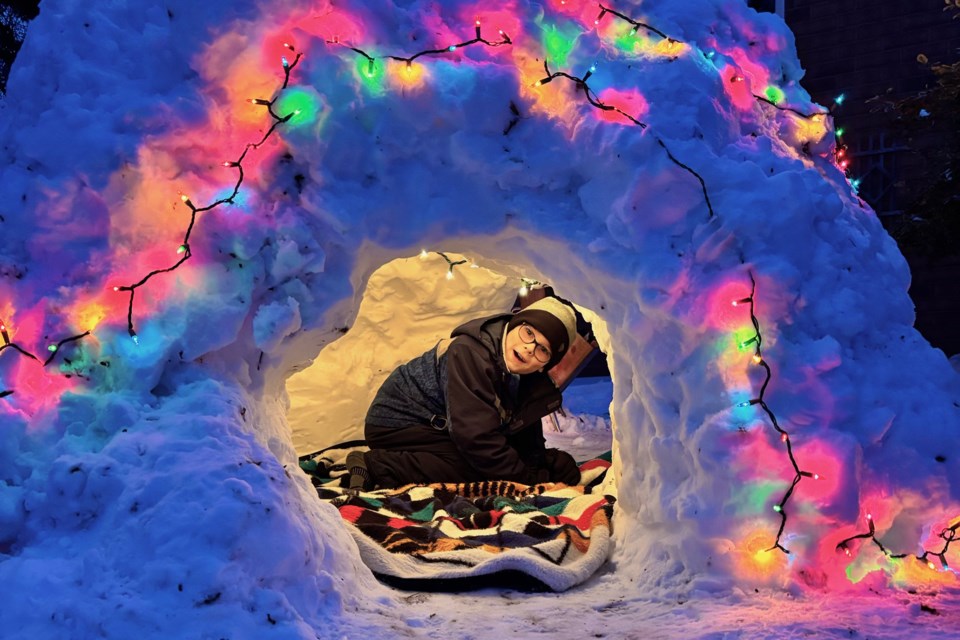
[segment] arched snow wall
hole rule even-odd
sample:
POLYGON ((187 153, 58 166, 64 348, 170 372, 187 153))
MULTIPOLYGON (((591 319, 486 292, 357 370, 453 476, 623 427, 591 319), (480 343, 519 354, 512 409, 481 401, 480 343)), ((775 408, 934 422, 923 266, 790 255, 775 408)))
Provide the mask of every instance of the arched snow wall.
MULTIPOLYGON (((835 544, 864 529, 865 511, 904 548, 913 548, 957 509, 957 460, 945 449, 957 426, 956 374, 913 330, 907 265, 832 161, 829 121, 803 117, 755 98, 773 84, 785 94, 775 102, 812 114, 788 31, 777 19, 722 0, 626 4, 619 10, 671 35, 674 43, 647 31, 626 41, 631 26, 608 14, 599 26, 592 3, 517 3, 490 11, 469 3, 305 3, 168 3, 137 11, 138 32, 113 27, 132 20, 124 7, 100 7, 99 32, 63 55, 102 59, 95 72, 77 77, 47 67, 57 27, 80 30, 85 19, 70 3, 52 4, 45 38, 27 39, 8 91, 38 100, 14 110, 3 133, 9 161, 0 182, 11 230, 1 238, 5 267, 28 265, 27 273, 4 279, 5 318, 25 347, 42 349, 47 335, 66 336, 94 323, 93 337, 70 345, 72 379, 55 387, 34 384, 33 370, 4 354, 5 413, 12 422, 10 451, 38 446, 25 425, 46 426, 53 435, 80 428, 107 393, 136 399, 118 413, 147 429, 148 402, 171 403, 198 379, 217 380, 249 410, 222 416, 227 431, 254 435, 244 446, 273 453, 275 468, 295 460, 282 420, 284 380, 353 318, 366 277, 384 261, 432 246, 523 268, 597 311, 610 328, 620 480, 616 564, 622 573, 649 580, 691 572, 756 582, 847 583, 835 544), (221 165, 265 133, 271 122, 265 108, 242 99, 275 97, 279 114, 295 114, 245 160, 241 196, 198 217, 189 263, 141 290, 134 310, 139 344, 128 339, 125 300, 108 289, 169 264, 189 218, 176 191, 203 205, 222 197, 237 175, 221 165), (751 318, 729 302, 750 295, 752 277, 764 358, 773 373, 764 399, 794 440, 799 462, 827 468, 825 486, 803 478, 788 505, 784 541, 798 562, 759 553, 771 545, 781 519, 773 510, 794 474, 767 416, 752 405, 765 378, 736 343, 753 337, 751 318), (411 66, 388 59, 472 39, 477 15, 488 39, 504 28, 512 43, 494 48, 477 44, 420 57, 411 66), (115 53, 176 33, 145 68, 115 53), (532 86, 555 70, 581 79, 595 62, 588 84, 613 112, 592 105, 569 76, 532 86), (283 93, 280 55, 296 60, 284 40, 303 52, 283 93), (914 475, 893 475, 904 464, 920 471, 914 475), (374 65, 350 47, 369 48, 374 65), (85 153, 63 152, 60 138, 85 153)), ((303 537, 356 565, 340 533, 303 527, 303 537)), ((6 539, 25 544, 15 530, 29 515, 15 510, 6 515, 6 539)), ((303 482, 276 504, 310 504, 303 482)), ((871 556, 855 561, 861 574, 890 565, 871 556)), ((62 437, 52 451, 69 451, 76 443, 62 437)), ((9 486, 40 492, 22 477, 9 486)), ((326 527, 334 520, 307 508, 326 527)))

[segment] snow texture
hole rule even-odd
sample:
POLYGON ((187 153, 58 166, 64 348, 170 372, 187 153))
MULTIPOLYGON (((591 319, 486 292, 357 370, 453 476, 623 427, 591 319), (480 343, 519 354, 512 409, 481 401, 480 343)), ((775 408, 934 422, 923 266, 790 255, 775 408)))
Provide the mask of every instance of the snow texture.
POLYGON ((853 540, 848 558, 836 545, 872 526, 891 552, 914 554, 944 546, 938 535, 959 516, 960 375, 914 330, 908 265, 833 160, 832 122, 804 91, 792 35, 780 19, 729 0, 621 2, 614 9, 668 35, 672 41, 576 0, 474 2, 245 0, 86 3, 45 0, 11 72, 0 123, 0 319, 6 327, 0 370, 0 433, 0 628, 8 638, 68 637, 327 638, 608 634, 612 637, 957 637, 956 573, 914 559, 892 560, 868 540, 853 540), (492 607, 457 595, 399 595, 374 581, 334 509, 320 504, 295 460, 307 447, 356 432, 369 395, 394 363, 423 350, 463 317, 509 308, 523 277, 549 283, 593 316, 613 373, 609 428, 580 433, 595 448, 612 437, 618 497, 614 555, 595 582, 563 595, 480 594, 492 607), (762 390, 802 469, 822 476, 801 479, 785 506, 784 553, 772 549, 782 517, 773 511, 795 477, 785 446, 761 405, 738 406, 762 390), (192 210, 230 196, 241 170, 227 165, 271 130, 269 110, 245 99, 265 98, 286 122, 243 156, 240 194, 199 215, 181 254, 192 210), (748 308, 751 282, 769 382, 738 343, 756 335, 748 308), (128 287, 187 256, 185 264, 136 288, 128 328, 128 287), (506 44, 447 47, 473 39, 478 18, 485 39, 506 44), (575 81, 593 67, 588 83, 597 108, 575 81), (775 106, 762 100, 771 84, 784 93, 775 106), (449 267, 437 251, 476 262, 449 267), (285 90, 281 55, 295 63, 285 90))

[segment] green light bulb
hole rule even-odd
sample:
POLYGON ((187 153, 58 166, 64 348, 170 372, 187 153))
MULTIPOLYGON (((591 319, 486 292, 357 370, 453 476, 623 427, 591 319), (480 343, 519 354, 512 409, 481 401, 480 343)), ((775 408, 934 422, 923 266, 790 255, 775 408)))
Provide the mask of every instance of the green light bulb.
POLYGON ((771 85, 766 88, 765 92, 766 98, 777 105, 785 99, 785 93, 778 87, 774 85, 771 85))

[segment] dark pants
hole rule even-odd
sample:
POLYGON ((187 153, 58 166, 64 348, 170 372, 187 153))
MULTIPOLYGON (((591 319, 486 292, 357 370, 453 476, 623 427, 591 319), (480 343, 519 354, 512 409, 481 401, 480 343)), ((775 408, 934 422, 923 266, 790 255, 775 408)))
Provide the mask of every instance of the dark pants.
POLYGON ((464 459, 446 431, 442 431, 426 425, 413 425, 406 427, 383 427, 366 424, 365 429, 365 438, 370 449, 363 457, 377 487, 392 488, 411 483, 426 484, 437 482, 449 482, 454 483, 480 481, 486 479, 464 459))

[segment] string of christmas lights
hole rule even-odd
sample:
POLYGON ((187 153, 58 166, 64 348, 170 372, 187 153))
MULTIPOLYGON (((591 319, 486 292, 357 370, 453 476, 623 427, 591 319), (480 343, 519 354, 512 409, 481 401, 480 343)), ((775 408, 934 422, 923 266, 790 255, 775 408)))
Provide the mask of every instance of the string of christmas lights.
MULTIPOLYGON (((764 411, 785 445, 788 456, 795 473, 790 485, 774 508, 781 518, 774 544, 769 550, 778 549, 785 553, 791 552, 781 543, 787 520, 786 505, 802 478, 820 479, 818 474, 801 469, 795 457, 789 433, 780 426, 775 415, 763 397, 772 376, 771 368, 764 360, 761 352, 762 338, 758 319, 755 313, 754 297, 756 282, 751 272, 751 297, 732 302, 734 305, 749 304, 751 319, 756 335, 740 344, 741 349, 754 345, 754 362, 764 368, 766 375, 758 396, 736 406, 741 407, 757 405, 764 411)), ((612 110, 609 106, 594 100, 586 81, 595 70, 595 65, 581 78, 562 73, 551 73, 545 61, 546 78, 537 82, 535 86, 542 86, 557 77, 564 77, 574 82, 581 88, 592 105, 605 110, 612 110)), ((636 34, 639 28, 644 28, 671 42, 678 42, 659 30, 600 4, 600 12, 594 22, 597 26, 608 13, 633 25, 632 34, 636 34)), ((705 200, 712 218, 714 214, 705 182, 699 174, 675 158, 662 140, 657 137, 658 142, 673 162, 697 177, 701 184, 705 200)), ((819 119, 825 116, 825 112, 804 113, 796 109, 780 105, 768 98, 752 94, 755 99, 781 110, 789 111, 808 119, 819 119)), ((845 174, 850 161, 845 157, 846 145, 837 144, 834 160, 845 174)), ((951 532, 943 551, 936 555, 945 563, 944 556, 959 524, 945 531, 951 532)), ((835 100, 829 111, 842 104, 844 97, 841 93, 835 100)), ((835 133, 839 143, 844 131, 839 128, 835 133)), ((636 124, 645 129, 646 125, 625 114, 636 124)), ((855 193, 860 181, 850 181, 855 193)), ((735 75, 730 81, 744 80, 741 76, 735 75)), ((924 561, 929 552, 925 552, 921 557, 924 561)))
POLYGON ((596 108, 606 111, 614 111, 624 116, 642 129, 646 129, 649 126, 628 113, 617 107, 610 105, 604 103, 595 97, 587 82, 589 78, 596 70, 596 64, 591 66, 582 78, 576 77, 564 72, 550 72, 546 59, 544 65, 546 76, 535 83, 534 86, 538 87, 546 84, 558 77, 563 77, 575 83, 578 89, 582 89, 589 103, 596 108))
MULTIPOLYGON (((469 262, 466 258, 454 261, 444 252, 434 251, 434 253, 442 257, 446 262, 448 266, 446 273, 446 279, 453 279, 454 275, 454 268, 459 265, 469 262)), ((424 248, 419 255, 421 259, 426 259, 429 254, 424 248)))
MULTIPOLYGON (((834 130, 835 144, 833 154, 834 162, 848 180, 854 194, 862 206, 864 204, 857 194, 862 180, 858 178, 850 178, 848 172, 851 162, 847 153, 849 148, 843 141, 845 130, 841 127, 834 130)), ((824 117, 833 113, 834 108, 842 104, 845 98, 843 94, 838 95, 829 109, 821 112, 805 113, 791 107, 786 107, 779 104, 774 100, 760 95, 752 94, 755 99, 783 111, 789 111, 806 119, 821 123, 824 117)), ((731 81, 737 78, 733 77, 731 81)))
MULTIPOLYGON (((37 361, 40 361, 36 356, 26 351, 15 343, 11 342, 8 329, 4 322, 0 319, 0 338, 2 338, 3 343, 0 347, 0 355, 7 349, 12 349, 27 357, 37 361)), ((0 389, 0 399, 11 395, 15 392, 11 389, 0 389)))
MULTIPOLYGON (((301 111, 296 110, 281 116, 273 110, 279 95, 269 100, 258 98, 251 98, 248 102, 265 107, 272 120, 272 124, 258 142, 246 143, 243 151, 237 160, 223 162, 222 166, 237 169, 238 177, 230 194, 201 207, 196 206, 186 194, 181 194, 182 203, 189 208, 191 213, 190 220, 182 241, 177 250, 182 256, 171 266, 154 270, 148 273, 134 284, 115 286, 113 291, 129 293, 127 324, 128 333, 135 343, 139 343, 133 320, 133 310, 136 290, 158 275, 171 272, 177 269, 192 257, 189 241, 199 214, 212 210, 224 204, 232 204, 239 192, 244 180, 243 162, 249 152, 262 146, 275 133, 279 126, 287 122, 301 111)), ((281 59, 281 64, 284 71, 284 79, 280 91, 288 86, 291 72, 301 60, 303 54, 297 53, 292 63, 284 55, 281 59)), ((288 43, 284 43, 285 47, 295 53, 294 47, 288 43)))
MULTIPOLYGON (((602 4, 599 4, 600 12, 593 24, 598 25, 608 14, 631 25, 631 35, 636 35, 640 27, 659 36, 669 44, 681 44, 692 46, 687 43, 675 39, 651 25, 641 22, 602 4)), ((834 102, 827 111, 816 111, 807 113, 795 108, 779 104, 777 100, 768 97, 755 94, 750 94, 758 101, 774 107, 779 110, 791 112, 808 120, 812 119, 817 120, 833 112, 834 108, 840 106, 845 99, 845 95, 841 94, 835 98, 834 102)), ((837 142, 834 154, 834 160, 843 172, 845 176, 850 163, 847 153, 847 146, 842 143, 843 128, 834 131, 837 142)), ((687 170, 696 175, 690 168, 683 165, 676 160, 662 142, 658 139, 673 161, 687 170)), ((855 194, 861 184, 859 179, 849 180, 855 194)), ((744 82, 744 77, 739 74, 735 74, 730 78, 730 82, 744 82)), ((777 93, 782 96, 782 90, 777 89, 777 93)), ((705 193, 707 188, 703 185, 705 193)), ((709 59, 713 55, 707 55, 709 59)))
POLYGON ((50 364, 65 344, 78 341, 87 336, 91 335, 91 331, 85 331, 84 333, 63 339, 54 344, 50 344, 47 348, 50 353, 48 357, 43 363, 44 366, 50 364))
MULTIPOLYGON (((481 36, 481 23, 478 18, 475 22, 475 38, 462 42, 450 45, 441 49, 427 49, 416 53, 410 56, 387 55, 383 58, 406 63, 406 67, 410 68, 415 60, 422 56, 444 55, 474 44, 483 44, 490 47, 497 47, 512 44, 512 39, 502 30, 497 30, 502 40, 495 42, 489 41, 481 36)), ((325 40, 326 43, 342 46, 353 51, 368 61, 367 76, 374 76, 376 58, 360 48, 341 42, 338 36, 330 40, 325 40)))
POLYGON ((793 494, 796 487, 803 478, 819 479, 820 475, 801 469, 793 453, 792 442, 788 432, 781 427, 774 413, 764 399, 764 395, 772 377, 772 371, 762 354, 762 344, 763 340, 758 317, 755 312, 756 308, 755 296, 756 282, 751 271, 750 275, 751 291, 748 297, 732 301, 733 306, 748 305, 752 324, 755 332, 753 336, 739 343, 739 348, 744 349, 753 346, 754 354, 752 359, 755 364, 764 368, 765 376, 758 395, 750 400, 739 403, 737 407, 759 406, 766 414, 785 445, 790 462, 795 472, 792 482, 778 503, 773 507, 780 517, 780 524, 776 535, 774 544, 769 550, 778 549, 789 555, 790 551, 781 542, 787 520, 786 504, 793 494))
POLYGON ((521 297, 525 297, 530 293, 531 289, 535 288, 543 284, 542 282, 532 279, 521 277, 521 285, 518 291, 518 293, 521 297))
POLYGON ((942 529, 937 535, 944 541, 943 548, 939 551, 924 550, 921 554, 902 553, 896 554, 889 551, 879 540, 876 536, 876 528, 871 514, 866 515, 869 531, 848 537, 837 544, 836 550, 843 551, 848 557, 852 556, 849 546, 852 541, 859 539, 870 539, 886 557, 893 559, 903 559, 911 555, 935 571, 936 566, 929 557, 935 557, 940 561, 942 570, 952 570, 947 561, 946 555, 951 545, 957 538, 957 531, 960 526, 960 517, 951 525, 942 529))
MULTIPOLYGON (((278 126, 290 120, 298 111, 282 116, 278 115, 273 109, 276 98, 272 100, 252 99, 248 102, 265 106, 273 119, 272 125, 264 135, 260 141, 247 144, 237 160, 224 162, 222 166, 238 168, 238 178, 230 195, 219 199, 203 207, 196 207, 188 196, 181 194, 181 200, 191 211, 190 221, 177 253, 183 255, 172 266, 151 271, 134 284, 113 287, 114 291, 126 291, 130 292, 127 317, 128 332, 135 342, 139 342, 133 320, 133 310, 136 290, 157 275, 174 271, 187 261, 192 255, 189 242, 198 214, 211 210, 224 204, 233 203, 245 178, 242 163, 250 151, 263 145, 276 130, 278 126)), ((45 366, 51 363, 65 344, 78 341, 92 333, 88 330, 80 334, 62 339, 48 346, 50 354, 42 364, 45 366)), ((11 341, 6 325, 0 321, 0 335, 4 343, 0 348, 0 353, 7 349, 12 349, 38 362, 39 358, 11 341)), ((298 52, 292 64, 285 56, 280 60, 284 71, 284 79, 281 90, 289 85, 291 71, 303 56, 298 52)), ((0 398, 14 394, 14 389, 0 390, 0 398)), ((294 52, 293 46, 285 43, 284 46, 294 52)))
MULTIPOLYGON (((753 362, 765 369, 765 378, 757 397, 740 403, 736 407, 759 406, 766 413, 774 429, 779 433, 781 441, 785 444, 788 456, 795 473, 790 485, 774 508, 781 518, 774 544, 768 550, 778 549, 787 554, 791 553, 781 542, 787 520, 786 505, 801 480, 807 478, 818 480, 821 476, 813 472, 801 470, 794 454, 789 433, 780 426, 775 415, 764 399, 764 394, 772 376, 771 369, 763 357, 761 349, 763 340, 758 318, 755 313, 756 281, 750 272, 751 291, 748 297, 732 301, 733 306, 749 305, 751 321, 755 331, 754 335, 738 344, 741 349, 754 346, 753 362)), ((946 555, 951 545, 957 539, 957 531, 960 527, 960 518, 956 519, 951 525, 942 529, 937 535, 945 542, 939 551, 925 550, 920 554, 901 553, 897 554, 892 553, 877 539, 875 526, 872 516, 868 514, 867 519, 870 531, 848 537, 837 544, 836 549, 844 551, 848 557, 852 556, 849 544, 858 539, 869 539, 890 559, 902 559, 911 555, 934 571, 937 567, 930 558, 938 558, 943 570, 951 570, 946 559, 946 555)))
MULTIPOLYGON (((606 111, 614 111, 623 115, 643 130, 649 126, 618 108, 604 103, 595 97, 587 82, 589 78, 596 69, 595 64, 590 67, 583 77, 577 77, 565 72, 551 72, 545 59, 544 64, 546 76, 535 83, 537 87, 547 84, 556 78, 563 78, 575 83, 578 89, 582 90, 589 103, 596 108, 606 111)), ((701 175, 689 166, 678 160, 659 136, 654 135, 654 139, 665 152, 672 162, 695 177, 700 184, 705 201, 709 211, 709 219, 716 215, 711 202, 705 181, 701 175)))
MULTIPOLYGON (((222 162, 224 167, 237 169, 237 180, 230 194, 203 206, 197 207, 186 194, 181 194, 181 200, 189 209, 191 214, 189 223, 177 251, 181 257, 171 266, 151 271, 134 283, 114 286, 113 290, 117 292, 129 292, 127 312, 127 332, 136 344, 140 344, 134 321, 134 306, 136 291, 156 276, 176 270, 192 257, 190 240, 198 215, 225 204, 233 204, 245 179, 243 163, 249 152, 264 145, 280 126, 299 114, 299 109, 285 115, 278 114, 274 109, 279 93, 289 86, 292 72, 303 56, 289 42, 282 45, 296 55, 292 62, 285 56, 280 57, 284 75, 283 81, 276 96, 272 99, 252 98, 247 100, 252 104, 264 106, 273 123, 259 141, 248 143, 236 160, 222 162)), ((391 55, 390 59, 406 62, 408 67, 419 57, 445 54, 475 44, 497 47, 513 43, 503 30, 499 30, 501 41, 492 42, 482 37, 480 19, 475 22, 475 38, 440 49, 427 49, 407 57, 391 55)), ((64 345, 90 335, 90 330, 81 334, 67 338, 49 346, 50 355, 43 364, 49 364, 64 345)), ((32 359, 39 361, 38 357, 10 341, 4 324, 3 343, 0 350, 12 349, 32 359)), ((358 48, 347 45, 336 39, 326 42, 342 45, 365 57, 369 62, 368 74, 373 72, 375 58, 358 48)), ((14 394, 12 389, 0 391, 0 398, 14 394)), ((452 269, 458 263, 450 264, 447 277, 452 278, 452 269)))
MULTIPOLYGON (((24 356, 39 362, 41 361, 37 356, 11 341, 9 330, 4 321, 0 320, 0 337, 3 343, 0 347, 0 353, 8 349, 10 349, 24 356)), ((90 330, 83 333, 63 339, 56 343, 48 345, 49 356, 41 363, 44 367, 50 364, 56 357, 63 345, 80 340, 90 334, 90 330)), ((0 390, 0 398, 4 398, 13 394, 15 390, 9 389, 4 390, 0 390)))
MULTIPOLYGON (((843 142, 843 138, 845 131, 843 127, 835 128, 836 147, 835 145, 834 158, 835 162, 848 179, 855 194, 858 192, 861 183, 861 179, 850 179, 848 175, 848 171, 850 164, 850 160, 847 154, 848 150, 848 146, 843 142)), ((845 94, 840 94, 835 98, 833 103, 830 108, 830 112, 833 113, 835 109, 841 106, 845 100, 845 94)))
MULTIPOLYGON (((809 113, 803 112, 796 108, 782 105, 770 98, 756 94, 751 95, 758 101, 769 105, 779 110, 793 113, 807 119, 817 119, 829 114, 829 111, 816 111, 809 113)), ((736 80, 739 76, 733 76, 730 81, 732 82, 736 80)))
POLYGON ((608 13, 632 25, 631 35, 636 35, 639 29, 642 28, 656 34, 665 40, 671 43, 680 42, 668 36, 663 32, 655 28, 650 25, 631 18, 611 8, 607 7, 602 4, 598 4, 601 10, 594 23, 595 25, 599 25, 600 22, 608 13))
POLYGON ((3 344, 0 348, 0 353, 7 349, 11 348, 25 356, 33 359, 39 361, 39 358, 25 350, 15 343, 10 340, 9 332, 5 323, 0 319, 0 338, 2 336, 3 344))
MULTIPOLYGON (((130 285, 114 286, 116 292, 129 292, 127 323, 128 333, 135 342, 139 342, 133 320, 133 308, 136 290, 157 275, 174 271, 192 257, 189 241, 198 214, 211 210, 221 205, 233 203, 244 180, 243 161, 251 150, 260 148, 274 134, 278 127, 300 113, 299 109, 282 116, 273 110, 279 95, 279 91, 277 96, 269 100, 261 98, 251 98, 248 102, 266 107, 267 111, 273 122, 268 130, 258 142, 248 143, 237 160, 223 162, 223 166, 237 169, 238 177, 233 189, 229 195, 202 207, 197 207, 186 194, 181 194, 181 201, 191 210, 191 218, 183 239, 177 251, 182 257, 171 266, 151 271, 138 281, 130 285)), ((502 30, 498 31, 503 39, 498 42, 490 42, 482 37, 480 21, 476 19, 475 28, 476 38, 449 46, 444 49, 427 49, 407 57, 390 55, 386 57, 396 60, 406 62, 408 66, 419 57, 427 55, 438 55, 452 52, 460 48, 479 43, 494 47, 513 43, 502 30)), ((285 55, 280 60, 285 75, 280 90, 288 88, 292 71, 300 61, 303 54, 297 52, 291 44, 285 42, 283 46, 297 55, 291 63, 285 55)), ((326 42, 344 46, 369 60, 368 74, 372 73, 375 62, 375 58, 359 48, 342 43, 338 38, 326 42)), ((452 265, 447 276, 452 277, 452 265)))
MULTIPOLYGON (((420 260, 425 260, 432 253, 441 256, 447 264, 446 279, 453 279, 455 267, 469 262, 471 268, 476 268, 480 267, 475 262, 465 258, 458 260, 453 260, 450 256, 443 252, 437 251, 429 252, 423 248, 419 254, 420 260)), ((524 297, 528 295, 532 289, 544 284, 537 280, 524 277, 520 277, 521 284, 518 290, 518 295, 524 297)))

